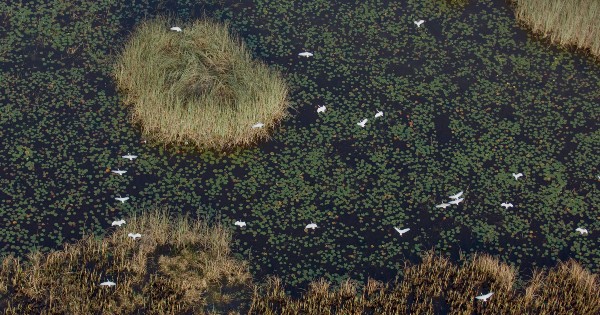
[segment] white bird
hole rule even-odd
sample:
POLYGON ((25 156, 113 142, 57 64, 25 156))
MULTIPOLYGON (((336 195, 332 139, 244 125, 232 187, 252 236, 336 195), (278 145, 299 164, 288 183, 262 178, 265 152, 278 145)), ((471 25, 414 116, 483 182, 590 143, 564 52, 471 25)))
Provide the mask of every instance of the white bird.
POLYGON ((298 54, 299 56, 308 57, 312 57, 313 55, 313 53, 307 52, 302 52, 298 54))
POLYGON ((490 293, 483 295, 477 296, 474 298, 481 300, 485 302, 486 301, 493 295, 493 292, 490 292, 490 293))
POLYGON ((116 285, 117 284, 111 281, 105 281, 107 282, 103 282, 99 285, 102 286, 106 286, 111 287, 116 285))
POLYGON ((247 224, 243 221, 239 221, 239 220, 235 222, 234 225, 241 227, 245 227, 246 225, 247 224))
POLYGON ((463 195, 463 191, 460 191, 460 192, 454 195, 450 196, 448 197, 452 199, 457 199, 461 197, 463 195))
POLYGON ((414 23, 418 26, 416 27, 420 27, 425 21, 421 19, 422 20, 414 21, 414 23))
POLYGON ((251 127, 254 128, 261 128, 265 125, 264 124, 260 122, 255 124, 251 127))
POLYGON ((366 123, 368 120, 369 119, 365 119, 361 121, 356 124, 364 128, 366 123))
POLYGON ((180 32, 183 30, 179 27, 171 27, 170 30, 180 32))
POLYGON ((452 204, 447 203, 443 203, 435 206, 437 208, 444 208, 444 209, 452 204))
POLYGON ((405 233, 409 231, 410 229, 411 228, 400 229, 396 227, 393 228, 400 234, 401 237, 404 233, 405 233))
POLYGON ((580 235, 588 234, 588 230, 584 228, 577 228, 576 231, 580 233, 582 234, 580 235))
POLYGON ((325 112, 326 108, 326 106, 324 105, 319 107, 318 106, 317 113, 325 112))
POLYGON ((136 158, 138 157, 135 155, 128 154, 123 156, 122 157, 122 158, 129 159, 131 161, 136 158))
POLYGON ((514 207, 512 203, 502 203, 501 206, 506 208, 507 209, 513 207, 514 207))
POLYGON ((116 170, 111 170, 112 173, 115 173, 122 176, 123 174, 127 172, 128 171, 121 170, 117 169, 119 170, 114 171, 116 170))
POLYGON ((313 230, 318 227, 317 224, 311 222, 310 224, 306 225, 305 229, 313 229, 313 230))
POLYGON ((375 114, 375 118, 382 117, 383 115, 383 111, 379 111, 375 114))
POLYGON ((137 238, 141 238, 141 234, 139 233, 129 233, 128 236, 129 237, 133 239, 134 241, 137 238))
POLYGON ((516 180, 517 180, 524 175, 521 173, 512 173, 512 174, 515 179, 516 180))
POLYGON ((126 221, 122 219, 122 220, 113 221, 111 225, 112 226, 121 226, 121 225, 126 223, 126 221))
POLYGON ((447 203, 457 205, 465 199, 463 198, 458 198, 460 199, 456 199, 449 202, 447 203))
POLYGON ((129 197, 116 197, 115 199, 121 202, 122 203, 123 203, 129 199, 129 197))

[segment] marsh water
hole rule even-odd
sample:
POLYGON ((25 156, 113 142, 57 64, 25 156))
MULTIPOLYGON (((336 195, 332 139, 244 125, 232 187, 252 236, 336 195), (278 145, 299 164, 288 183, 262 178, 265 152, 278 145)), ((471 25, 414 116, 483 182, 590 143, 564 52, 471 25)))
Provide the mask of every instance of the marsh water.
POLYGON ((0 182, 1 253, 23 255, 33 248, 52 250, 89 232, 100 236, 109 229, 111 221, 150 207, 167 206, 174 212, 232 226, 234 254, 249 261, 256 280, 273 273, 298 290, 310 280, 322 277, 335 281, 345 278, 393 281, 407 262, 417 263, 421 252, 432 249, 457 261, 462 254, 489 253, 518 267, 525 277, 535 267, 552 267, 558 261, 574 257, 592 272, 600 271, 598 169, 600 82, 598 65, 582 54, 558 49, 520 29, 505 1, 474 1, 465 8, 447 8, 434 1, 310 1, 224 1, 208 5, 138 1, 131 5, 103 4, 91 7, 97 11, 83 39, 62 43, 60 34, 80 20, 87 3, 60 9, 54 6, 38 12, 7 11, 0 18, 2 39, 15 47, 1 55, 1 79, 0 182), (166 14, 176 15, 184 22, 206 15, 229 23, 255 56, 283 73, 290 86, 291 116, 273 130, 273 138, 256 146, 223 154, 144 143, 138 127, 130 123, 128 109, 121 104, 110 75, 110 61, 133 27, 146 15, 166 14), (61 10, 72 13, 55 15, 56 30, 11 36, 11 32, 61 10), (434 207, 464 189, 465 202, 443 210, 434 207), (394 226, 412 229, 402 237, 393 230, 394 226), (119 157, 128 153, 140 155, 134 162, 119 157), (587 237, 573 231, 579 226, 589 228, 587 237), (113 199, 119 195, 131 197, 124 205, 113 199), (320 226, 312 232, 303 229, 311 221, 320 226), (305 50, 315 53, 314 59, 296 55, 305 50), (232 225, 237 219, 248 223, 242 230, 232 225), (128 171, 123 177, 109 173, 116 168, 128 171), (512 202, 516 207, 504 210, 499 203, 512 202), (427 21, 418 29, 412 21, 421 18, 427 21), (364 129, 355 124, 364 118, 370 119, 364 129), (523 172, 525 176, 516 182, 511 173, 523 172), (326 113, 316 114, 318 105, 327 105, 326 113), (384 111, 384 117, 373 118, 378 109, 384 111))

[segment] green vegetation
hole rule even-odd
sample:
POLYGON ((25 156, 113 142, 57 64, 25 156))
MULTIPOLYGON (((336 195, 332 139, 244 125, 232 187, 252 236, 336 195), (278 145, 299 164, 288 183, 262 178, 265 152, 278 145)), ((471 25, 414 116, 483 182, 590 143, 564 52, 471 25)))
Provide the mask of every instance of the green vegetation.
POLYGON ((518 20, 529 27, 533 32, 539 34, 554 43, 566 46, 573 46, 577 48, 589 51, 591 55, 600 60, 600 1, 594 0, 510 0, 515 6, 515 13, 518 20))
POLYGON ((133 104, 133 119, 141 125, 144 136, 155 139, 166 144, 174 143, 181 144, 189 140, 200 148, 225 149, 247 145, 268 137, 268 129, 251 129, 256 122, 263 122, 266 127, 272 127, 286 116, 288 106, 286 85, 281 76, 260 61, 254 61, 241 41, 232 39, 227 26, 205 19, 185 24, 175 23, 169 24, 165 17, 139 23, 118 59, 114 74, 118 88, 125 93, 124 103, 133 104), (178 32, 169 30, 171 25, 179 25, 184 31, 178 32))

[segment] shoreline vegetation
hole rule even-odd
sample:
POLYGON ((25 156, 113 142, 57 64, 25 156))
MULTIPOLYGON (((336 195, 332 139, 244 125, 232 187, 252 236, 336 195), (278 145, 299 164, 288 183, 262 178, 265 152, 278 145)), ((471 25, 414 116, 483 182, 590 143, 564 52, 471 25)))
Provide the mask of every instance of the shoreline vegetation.
POLYGON ((409 313, 554 314, 596 314, 600 312, 599 282, 596 275, 589 273, 573 260, 560 263, 553 269, 535 271, 530 280, 520 286, 516 269, 488 255, 476 255, 470 259, 463 259, 460 266, 430 252, 424 255, 421 264, 406 265, 398 282, 385 284, 371 279, 365 285, 349 280, 335 286, 322 279, 311 283, 307 292, 298 298, 292 298, 285 291, 283 283, 277 277, 270 277, 260 284, 254 284, 248 269, 248 262, 233 259, 230 247, 231 235, 227 228, 220 225, 210 227, 198 220, 192 220, 187 217, 171 218, 166 209, 157 209, 128 219, 124 226, 114 228, 102 240, 88 236, 76 244, 64 244, 64 249, 46 254, 38 252, 31 253, 25 262, 11 256, 3 258, 0 273, 0 306, 6 314, 97 314, 101 313, 124 314, 290 314, 401 314, 409 313), (488 292, 495 292, 488 302, 477 301, 474 297, 488 292), (126 234, 133 231, 143 235, 137 240, 129 239, 126 234), (104 281, 116 282, 114 287, 99 286, 104 281))
POLYGON ((587 51, 598 61, 600 61, 600 1, 592 0, 510 0, 514 9, 515 17, 521 24, 530 29, 532 33, 537 34, 555 44, 565 47, 575 47, 580 50, 587 51))

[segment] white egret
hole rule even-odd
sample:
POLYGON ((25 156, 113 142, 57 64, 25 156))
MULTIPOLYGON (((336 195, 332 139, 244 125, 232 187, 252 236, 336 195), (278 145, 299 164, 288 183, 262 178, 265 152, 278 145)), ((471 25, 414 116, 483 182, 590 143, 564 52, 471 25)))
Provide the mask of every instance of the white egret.
POLYGON ((127 172, 128 171, 121 170, 117 169, 119 170, 114 171, 116 170, 111 170, 112 173, 115 173, 122 176, 123 174, 127 172))
POLYGON ((375 114, 375 118, 382 117, 383 115, 383 111, 379 111, 375 114))
POLYGON ((507 209, 515 206, 511 203, 505 203, 507 202, 503 203, 502 202, 501 206, 506 208, 507 209))
POLYGON ((521 173, 512 173, 512 174, 515 179, 516 180, 517 180, 524 175, 521 173))
POLYGON ((180 32, 183 30, 179 27, 171 27, 170 30, 180 32))
POLYGON ((488 293, 484 295, 477 296, 474 298, 481 300, 485 302, 486 301, 493 295, 493 292, 489 292, 491 293, 488 293))
POLYGON ((128 154, 123 156, 122 157, 122 158, 129 159, 131 162, 134 158, 135 159, 139 156, 135 155, 128 154))
POLYGON ((264 124, 260 122, 255 124, 251 127, 254 128, 260 128, 264 127, 264 124))
POLYGON ((452 204, 447 203, 443 203, 435 206, 437 208, 444 208, 444 209, 452 204))
POLYGON ((361 121, 356 124, 364 128, 366 123, 368 120, 369 119, 365 119, 361 121))
POLYGON ((580 235, 588 234, 588 230, 587 229, 578 227, 577 229, 576 227, 576 231, 580 233, 582 234, 580 235))
POLYGON ((310 224, 306 225, 305 230, 308 229, 313 229, 313 230, 318 227, 317 224, 311 222, 310 224))
POLYGON ((312 57, 313 55, 313 53, 307 52, 302 52, 297 55, 305 57, 309 58, 307 57, 312 57))
POLYGON ((111 225, 112 226, 121 226, 121 225, 126 223, 126 221, 122 219, 122 220, 113 221, 111 225))
POLYGON ((129 233, 128 236, 129 237, 133 239, 134 241, 137 238, 141 238, 141 234, 139 233, 129 233))
POLYGON ((458 198, 460 199, 456 199, 448 202, 450 204, 458 205, 458 204, 464 200, 464 198, 458 198))
POLYGON ((414 21, 414 23, 418 26, 416 27, 420 27, 425 21, 421 19, 422 20, 414 21))
POLYGON ((410 229, 411 228, 400 229, 396 227, 393 228, 400 234, 401 237, 404 233, 405 233, 409 231, 410 229))
POLYGON ((120 196, 115 198, 115 199, 121 202, 122 203, 123 203, 129 199, 129 197, 122 197, 119 195, 120 196))
POLYGON ((245 227, 246 225, 247 224, 243 221, 239 221, 239 220, 235 222, 234 225, 241 227, 245 227))
POLYGON ((457 199, 461 197, 463 195, 463 191, 460 191, 460 192, 454 195, 450 196, 448 197, 452 199, 457 199))
POLYGON ((106 286, 111 287, 116 285, 117 284, 111 281, 105 281, 107 282, 103 282, 99 285, 102 286, 106 286))
POLYGON ((324 105, 319 107, 318 106, 317 113, 325 112, 326 108, 326 106, 324 105))

